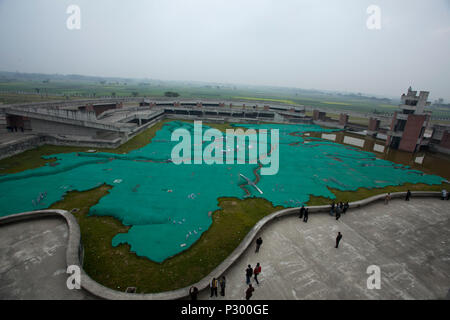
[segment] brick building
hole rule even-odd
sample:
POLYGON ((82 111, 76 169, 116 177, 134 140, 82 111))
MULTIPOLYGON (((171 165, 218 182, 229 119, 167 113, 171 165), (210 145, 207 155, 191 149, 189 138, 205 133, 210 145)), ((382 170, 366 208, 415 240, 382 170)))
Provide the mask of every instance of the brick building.
POLYGON ((410 86, 406 95, 405 93, 401 97, 400 111, 395 112, 392 121, 390 129, 387 134, 386 146, 391 148, 409 152, 419 151, 424 142, 424 134, 430 120, 431 112, 425 111, 425 107, 431 105, 427 100, 430 92, 422 91, 417 96, 417 91, 413 91, 410 86))

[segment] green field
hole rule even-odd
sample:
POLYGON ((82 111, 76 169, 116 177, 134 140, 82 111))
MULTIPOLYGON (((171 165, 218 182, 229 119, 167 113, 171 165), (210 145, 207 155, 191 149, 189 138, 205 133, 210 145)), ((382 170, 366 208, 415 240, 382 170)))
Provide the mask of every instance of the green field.
MULTIPOLYGON (((5 104, 52 100, 110 97, 148 97, 161 98, 165 96, 165 92, 169 91, 178 93, 179 97, 171 99, 178 100, 184 100, 208 99, 228 101, 247 101, 251 104, 263 105, 268 103, 283 104, 313 108, 320 108, 332 113, 351 112, 366 114, 376 113, 383 114, 391 114, 397 110, 399 101, 355 94, 332 93, 294 88, 248 86, 227 84, 213 84, 190 82, 173 82, 165 81, 75 76, 41 75, 20 74, 0 72, 0 102, 5 104)), ((432 120, 436 122, 445 122, 450 121, 450 109, 441 108, 433 110, 432 120)))

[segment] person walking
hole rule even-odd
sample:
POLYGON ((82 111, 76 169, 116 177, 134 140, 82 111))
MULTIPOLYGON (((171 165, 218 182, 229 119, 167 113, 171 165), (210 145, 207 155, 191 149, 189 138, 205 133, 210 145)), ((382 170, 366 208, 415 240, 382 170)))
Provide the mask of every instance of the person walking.
POLYGON ((335 212, 335 206, 336 206, 334 201, 333 201, 330 208, 330 215, 333 216, 335 212))
POLYGON ((199 292, 197 287, 193 286, 192 286, 189 291, 189 294, 191 298, 191 300, 197 300, 198 294, 199 292))
POLYGON ((249 286, 246 291, 246 300, 250 300, 251 296, 252 298, 252 294, 254 291, 254 289, 250 283, 249 286))
POLYGON ((339 244, 339 242, 340 242, 342 238, 342 235, 339 231, 338 234, 336 238, 336 244, 335 248, 338 248, 339 244))
POLYGON ((307 209, 305 210, 304 215, 303 222, 307 223, 309 215, 309 208, 305 208, 307 209))
POLYGON ((220 295, 224 297, 225 295, 226 280, 225 276, 222 276, 221 280, 220 281, 220 286, 221 288, 220 295))
POLYGON ((348 201, 344 204, 343 209, 343 214, 346 214, 346 212, 349 208, 349 202, 348 201))
POLYGON ((209 297, 213 297, 214 294, 217 298, 217 294, 218 280, 216 278, 212 278, 214 279, 212 280, 210 285, 211 291, 211 296, 209 297))
POLYGON ((408 189, 406 196, 405 201, 410 201, 411 193, 410 189, 409 191, 408 189))
POLYGON ((341 210, 340 206, 337 206, 336 209, 336 221, 338 221, 341 216, 341 210))
POLYGON ((300 210, 299 218, 302 219, 304 215, 305 209, 305 208, 303 205, 300 210))
POLYGON ((259 282, 257 278, 257 277, 261 272, 261 268, 260 263, 257 263, 257 264, 254 270, 254 278, 258 286, 259 286, 259 282))
POLYGON ((250 280, 253 274, 253 270, 251 266, 252 265, 248 265, 248 268, 246 270, 246 284, 250 284, 250 280))
POLYGON ((388 205, 390 200, 391 200, 391 195, 392 194, 388 193, 385 198, 384 204, 387 205, 388 205))
POLYGON ((262 245, 263 241, 261 237, 259 237, 256 241, 256 248, 255 253, 258 253, 261 245, 262 245))

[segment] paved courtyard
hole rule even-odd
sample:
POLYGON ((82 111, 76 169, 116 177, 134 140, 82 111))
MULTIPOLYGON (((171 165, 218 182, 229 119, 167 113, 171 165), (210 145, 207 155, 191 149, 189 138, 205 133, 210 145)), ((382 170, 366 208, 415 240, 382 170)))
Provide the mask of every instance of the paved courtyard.
POLYGON ((66 252, 68 236, 68 229, 64 219, 56 218, 45 218, 43 219, 36 219, 0 226, 0 299, 85 299, 90 298, 89 294, 80 290, 68 290, 66 284, 67 277, 66 270, 66 252))
MULTIPOLYGON (((351 210, 338 221, 327 214, 310 215, 308 223, 304 223, 297 217, 288 217, 272 223, 260 232, 260 236, 264 239, 259 254, 254 253, 254 246, 248 249, 238 262, 226 272, 227 284, 226 299, 244 299, 246 287, 245 281, 245 270, 250 263, 253 268, 258 261, 262 267, 259 287, 252 278, 255 289, 252 299, 440 299, 449 298, 448 294, 450 287, 450 201, 442 201, 438 199, 412 199, 409 203, 402 200, 393 200, 387 207, 382 203, 376 203, 360 209, 351 210), (367 290, 367 268, 370 264, 381 267, 381 290, 367 290), (335 249, 335 240, 338 230, 344 235, 339 248, 335 249)), ((200 299, 209 299, 209 291, 201 292, 200 299)))
MULTIPOLYGON (((413 199, 409 202, 394 199, 388 206, 378 203, 359 209, 351 210, 338 221, 326 214, 311 214, 307 224, 294 217, 284 218, 271 223, 259 233, 264 241, 259 254, 254 254, 254 247, 248 249, 238 262, 228 270, 226 299, 243 299, 245 290, 245 271, 247 264, 261 263, 260 287, 253 282, 255 289, 253 299, 448 299, 450 286, 450 201, 441 201, 437 199, 413 199), (366 286, 367 277, 366 270, 371 264, 381 267, 381 290, 368 290, 366 286), (333 247, 338 230, 344 235, 338 250, 333 247)), ((67 227, 62 219, 48 218, 2 226, 0 234, 0 299, 91 299, 90 295, 80 290, 70 290, 66 289, 65 256, 67 237, 67 227)), ((200 299, 209 299, 209 290, 200 293, 200 299)))

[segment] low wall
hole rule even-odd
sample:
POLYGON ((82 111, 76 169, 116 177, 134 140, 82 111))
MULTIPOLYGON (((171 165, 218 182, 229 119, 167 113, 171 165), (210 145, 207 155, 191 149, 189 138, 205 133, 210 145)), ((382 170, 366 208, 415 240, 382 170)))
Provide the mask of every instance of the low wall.
POLYGON ((122 139, 117 138, 113 140, 101 140, 97 139, 87 140, 80 139, 67 137, 66 138, 62 138, 54 136, 45 136, 45 141, 43 144, 62 146, 83 147, 100 148, 114 149, 118 147, 122 144, 122 139))
POLYGON ((137 128, 128 134, 127 137, 108 140, 83 138, 81 137, 63 137, 56 135, 31 135, 4 145, 0 146, 0 159, 10 157, 46 144, 52 145, 63 146, 81 147, 100 148, 114 149, 117 148, 131 139, 146 129, 154 125, 164 118, 164 115, 163 115, 137 128))
POLYGON ((7 158, 38 147, 46 144, 50 145, 65 146, 79 147, 102 148, 114 149, 118 147, 122 144, 122 139, 118 138, 111 140, 89 139, 83 139, 66 137, 64 138, 56 136, 36 135, 37 136, 32 136, 7 144, 0 146, 0 159, 7 158))
POLYGON ((340 129, 344 129, 344 126, 339 124, 338 122, 325 121, 319 120, 313 120, 313 124, 314 124, 325 127, 340 129))
MULTIPOLYGON (((80 228, 74 216, 65 210, 58 210, 44 210, 21 213, 0 218, 0 226, 11 223, 32 219, 58 216, 65 218, 69 231, 69 235, 66 256, 67 265, 77 265, 81 267, 81 287, 88 292, 99 298, 105 299, 132 300, 165 300, 182 299, 189 296, 188 292, 190 287, 160 293, 148 294, 128 293, 116 291, 100 284, 90 278, 82 268, 82 251, 80 228)), ((299 214, 299 208, 290 208, 275 212, 265 217, 256 223, 236 249, 218 266, 208 275, 198 282, 192 285, 197 287, 201 291, 207 289, 210 281, 213 277, 218 278, 226 272, 242 255, 245 251, 252 243, 257 234, 270 222, 280 218, 299 214)), ((386 194, 382 194, 358 201, 349 203, 349 209, 353 209, 368 205, 375 202, 384 200, 386 194)), ((418 191, 412 193, 411 198, 424 197, 431 197, 440 198, 441 192, 424 192, 418 191)), ((330 205, 308 207, 310 214, 325 212, 329 212, 330 205)), ((402 198, 406 197, 406 192, 391 193, 391 199, 402 198)))
POLYGON ((23 139, 18 140, 7 143, 0 146, 0 159, 1 159, 13 156, 28 150, 30 150, 42 145, 45 144, 45 137, 37 135, 27 136, 29 137, 24 136, 23 139))
POLYGON ((450 155, 450 149, 442 147, 442 146, 437 145, 433 144, 434 145, 430 145, 430 150, 434 152, 442 153, 443 154, 450 155))

